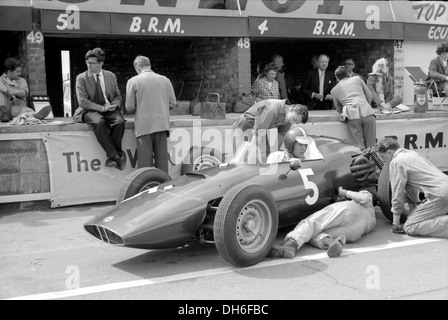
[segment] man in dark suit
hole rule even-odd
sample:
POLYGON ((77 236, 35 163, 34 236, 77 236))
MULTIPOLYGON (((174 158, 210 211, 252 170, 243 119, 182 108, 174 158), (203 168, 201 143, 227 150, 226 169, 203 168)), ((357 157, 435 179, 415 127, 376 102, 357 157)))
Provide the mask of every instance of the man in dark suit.
POLYGON ((439 91, 444 91, 446 97, 448 94, 448 62, 447 64, 448 58, 448 42, 444 42, 439 44, 436 49, 437 57, 431 60, 429 68, 429 74, 427 80, 434 79, 439 91))
POLYGON ((302 86, 302 91, 307 98, 308 99, 307 106, 309 110, 328 110, 332 109, 333 103, 330 91, 337 83, 333 71, 327 70, 330 58, 324 54, 318 55, 318 68, 308 72, 308 76, 302 86))
POLYGON ((88 70, 78 75, 76 79, 76 93, 79 107, 75 112, 73 118, 75 122, 82 122, 94 125, 94 131, 98 141, 107 154, 106 166, 111 167, 117 166, 119 170, 124 170, 126 165, 122 149, 122 140, 125 129, 125 122, 119 109, 121 102, 121 95, 119 91, 115 74, 111 72, 102 69, 105 59, 105 52, 100 48, 96 48, 86 53, 85 58, 88 70))

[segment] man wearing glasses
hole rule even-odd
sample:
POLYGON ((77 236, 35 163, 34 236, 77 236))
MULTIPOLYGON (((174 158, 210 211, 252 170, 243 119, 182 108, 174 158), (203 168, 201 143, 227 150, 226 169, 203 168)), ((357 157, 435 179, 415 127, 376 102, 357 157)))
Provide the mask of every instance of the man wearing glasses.
POLYGON ((87 70, 76 77, 76 93, 79 106, 73 117, 75 122, 82 122, 94 125, 94 132, 98 141, 107 154, 107 158, 105 165, 109 167, 116 167, 120 170, 124 170, 126 166, 126 162, 123 156, 122 141, 125 129, 125 122, 119 108, 121 103, 121 95, 119 91, 115 74, 109 71, 102 69, 105 59, 105 52, 100 48, 96 48, 87 52, 85 56, 85 61, 87 66, 87 70))
POLYGON ((348 58, 346 59, 345 59, 343 64, 346 68, 348 76, 350 77, 359 76, 364 82, 364 78, 361 75, 354 72, 354 69, 356 66, 353 59, 352 58, 348 58))

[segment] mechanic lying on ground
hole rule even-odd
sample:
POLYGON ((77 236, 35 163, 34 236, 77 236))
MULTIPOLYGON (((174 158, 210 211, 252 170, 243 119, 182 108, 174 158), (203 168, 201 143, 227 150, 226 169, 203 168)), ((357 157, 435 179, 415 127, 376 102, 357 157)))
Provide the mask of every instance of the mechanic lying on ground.
POLYGON ((367 191, 354 192, 338 187, 339 198, 345 197, 353 200, 346 200, 333 203, 309 216, 298 224, 293 231, 289 232, 282 243, 273 246, 268 256, 273 257, 294 258, 296 251, 306 243, 318 248, 326 250, 329 257, 339 257, 346 242, 354 242, 373 230, 376 224, 375 211, 373 204, 372 194, 367 191))
POLYGON ((412 236, 428 236, 448 238, 448 177, 428 160, 413 151, 402 148, 396 140, 391 138, 385 138, 378 143, 378 153, 389 166, 389 170, 392 195, 393 232, 398 233, 405 233, 412 236), (404 205, 406 200, 411 201, 410 206, 412 209, 404 225, 400 223, 402 215, 404 211, 404 205))

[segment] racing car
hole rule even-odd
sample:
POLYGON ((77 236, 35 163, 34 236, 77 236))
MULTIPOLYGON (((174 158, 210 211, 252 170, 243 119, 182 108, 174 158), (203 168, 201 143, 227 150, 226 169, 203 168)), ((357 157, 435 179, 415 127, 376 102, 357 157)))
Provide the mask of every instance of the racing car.
MULTIPOLYGON (((372 157, 361 147, 348 141, 326 136, 313 136, 314 143, 309 146, 306 160, 272 164, 259 163, 249 164, 246 158, 248 143, 244 144, 223 162, 191 172, 174 179, 163 171, 155 168, 141 168, 131 173, 123 184, 119 193, 116 206, 100 214, 84 224, 85 230, 98 240, 117 246, 147 249, 168 249, 187 245, 193 241, 213 242, 222 258, 229 263, 241 267, 253 265, 264 259, 273 245, 279 228, 296 224, 313 213, 337 200, 338 186, 351 190, 372 189, 381 191, 382 209, 390 215, 390 195, 388 177, 383 169, 375 182, 370 177, 382 167, 381 159, 372 157), (378 183, 384 187, 378 189, 378 183)), ((207 154, 203 148, 204 158, 209 159, 207 154)))

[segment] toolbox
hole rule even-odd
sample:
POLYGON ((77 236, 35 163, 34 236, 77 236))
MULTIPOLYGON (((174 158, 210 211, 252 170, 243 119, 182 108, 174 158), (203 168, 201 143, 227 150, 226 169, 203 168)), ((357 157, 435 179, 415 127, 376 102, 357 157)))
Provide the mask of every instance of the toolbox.
POLYGON ((201 109, 200 116, 201 118, 212 119, 225 119, 226 117, 226 103, 221 103, 220 100, 220 95, 217 93, 211 93, 207 94, 206 102, 202 102, 201 105, 201 109))

